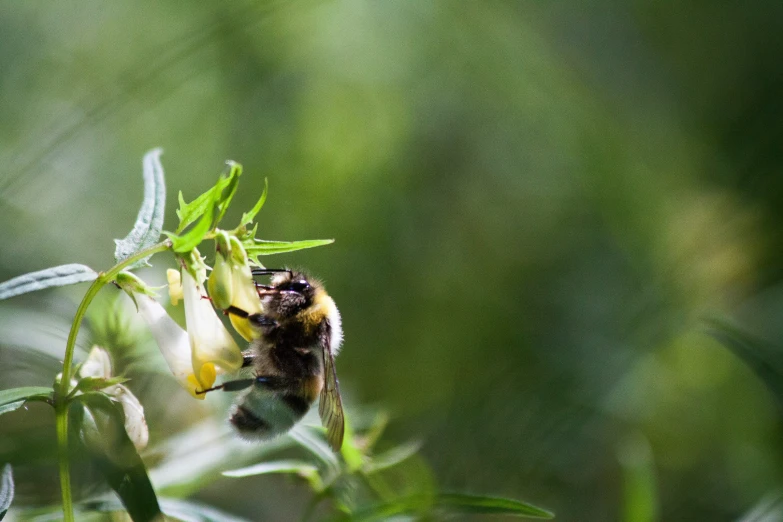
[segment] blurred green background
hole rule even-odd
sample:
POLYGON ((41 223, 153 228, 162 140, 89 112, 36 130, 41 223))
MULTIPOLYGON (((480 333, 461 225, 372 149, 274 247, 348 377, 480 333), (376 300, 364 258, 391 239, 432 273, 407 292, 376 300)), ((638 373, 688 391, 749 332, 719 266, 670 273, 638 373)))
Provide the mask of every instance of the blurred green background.
MULTIPOLYGON (((227 158, 246 167, 229 223, 255 202, 268 176, 270 196, 260 216, 259 236, 268 239, 336 238, 332 246, 267 259, 267 264, 304 267, 325 280, 343 315, 346 341, 337 366, 347 406, 389 411, 391 438, 423 440, 423 454, 444 489, 507 495, 548 507, 562 520, 737 520, 782 485, 783 427, 775 397, 753 371, 709 334, 704 318, 727 318, 774 348, 782 342, 783 152, 783 4, 776 2, 443 2, 279 1, 188 4, 147 2, 2 2, 0 20, 0 280, 61 263, 79 262, 101 269, 112 265, 113 239, 126 236, 142 199, 141 156, 161 145, 169 190, 166 228, 174 229, 177 189, 189 200, 213 184, 227 158)), ((18 298, 0 305, 0 387, 51 383, 83 287, 18 298)), ((2 418, 0 456, 17 464, 18 498, 31 503, 58 500, 51 412, 35 405, 2 418), (21 462, 17 449, 31 445, 51 449, 21 462)), ((199 493, 199 499, 252 519, 288 520, 286 506, 302 502, 302 489, 275 476, 260 480, 221 480, 199 493)), ((168 424, 225 411, 194 404, 170 382, 132 382, 146 407, 153 440, 167 437, 168 424)), ((147 277, 162 282, 163 255, 147 277)), ((94 330, 89 323, 80 346, 88 349, 94 330)))

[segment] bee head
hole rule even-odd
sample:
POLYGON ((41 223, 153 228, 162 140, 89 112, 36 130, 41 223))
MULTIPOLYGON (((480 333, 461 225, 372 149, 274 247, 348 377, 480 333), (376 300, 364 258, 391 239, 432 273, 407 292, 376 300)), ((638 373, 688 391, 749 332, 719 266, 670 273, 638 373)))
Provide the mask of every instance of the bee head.
POLYGON ((320 287, 319 283, 300 272, 292 271, 290 272, 283 272, 275 276, 272 281, 273 291, 262 293, 261 297, 265 313, 282 318, 292 317, 311 306, 320 287))

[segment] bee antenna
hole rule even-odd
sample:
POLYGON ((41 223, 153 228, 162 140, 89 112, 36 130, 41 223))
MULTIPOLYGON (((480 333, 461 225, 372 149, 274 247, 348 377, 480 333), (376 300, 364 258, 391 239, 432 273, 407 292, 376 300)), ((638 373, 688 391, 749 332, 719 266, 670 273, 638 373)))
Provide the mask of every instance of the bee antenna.
POLYGON ((279 273, 288 273, 290 278, 292 275, 292 271, 288 269, 279 269, 259 268, 255 268, 251 270, 252 275, 256 276, 257 275, 269 275, 279 273))

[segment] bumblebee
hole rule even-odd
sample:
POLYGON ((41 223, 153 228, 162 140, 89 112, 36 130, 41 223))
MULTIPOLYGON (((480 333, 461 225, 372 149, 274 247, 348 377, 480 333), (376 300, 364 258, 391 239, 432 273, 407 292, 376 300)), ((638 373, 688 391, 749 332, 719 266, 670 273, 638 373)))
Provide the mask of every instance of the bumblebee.
POLYGON ((344 415, 334 360, 342 341, 341 317, 333 299, 327 294, 320 282, 301 272, 284 269, 253 269, 253 276, 272 275, 271 285, 255 284, 262 304, 262 313, 251 314, 232 306, 225 312, 246 318, 259 335, 244 353, 244 367, 254 367, 255 377, 230 381, 198 393, 204 393, 221 389, 225 391, 243 391, 232 407, 229 420, 243 437, 265 439, 286 433, 307 413, 318 396, 321 422, 327 430, 327 440, 334 451, 340 451, 344 435, 344 415))

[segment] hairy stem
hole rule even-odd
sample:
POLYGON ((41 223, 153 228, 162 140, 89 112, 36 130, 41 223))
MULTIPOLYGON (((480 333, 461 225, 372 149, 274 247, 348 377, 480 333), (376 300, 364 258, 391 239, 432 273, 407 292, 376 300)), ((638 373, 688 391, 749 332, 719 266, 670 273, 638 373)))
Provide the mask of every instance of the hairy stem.
POLYGON ((84 316, 89 306, 102 287, 109 283, 126 267, 153 254, 163 251, 171 247, 171 241, 167 240, 139 252, 119 263, 107 271, 100 274, 88 289, 78 308, 74 317, 67 341, 61 379, 56 389, 54 404, 56 413, 57 433, 59 456, 59 469, 64 517, 65 522, 73 522, 73 508, 71 492, 68 452, 68 398, 73 362, 73 355, 77 336, 84 316))

